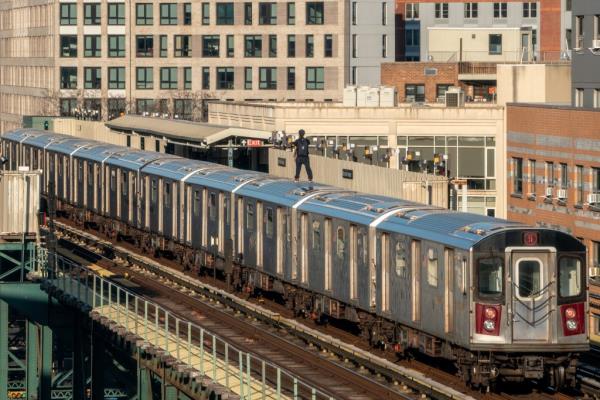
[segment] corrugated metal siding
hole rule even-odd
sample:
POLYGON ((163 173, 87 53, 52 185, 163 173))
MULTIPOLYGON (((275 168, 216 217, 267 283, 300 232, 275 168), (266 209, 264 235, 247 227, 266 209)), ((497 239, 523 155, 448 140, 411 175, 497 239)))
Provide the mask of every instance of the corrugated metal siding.
POLYGON ((36 171, 30 172, 24 172, 4 171, 0 173, 0 235, 22 234, 24 223, 23 219, 25 212, 27 234, 39 235, 38 214, 40 202, 40 172, 36 171))

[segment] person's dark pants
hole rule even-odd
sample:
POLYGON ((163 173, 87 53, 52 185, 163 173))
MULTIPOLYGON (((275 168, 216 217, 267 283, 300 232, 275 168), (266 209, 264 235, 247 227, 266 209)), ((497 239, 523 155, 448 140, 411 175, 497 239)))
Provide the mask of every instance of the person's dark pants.
POLYGON ((298 180, 300 175, 301 170, 301 166, 304 165, 308 176, 308 180, 312 181, 313 177, 312 171, 310 166, 309 157, 307 156, 299 156, 297 157, 296 158, 296 168, 295 179, 298 180))

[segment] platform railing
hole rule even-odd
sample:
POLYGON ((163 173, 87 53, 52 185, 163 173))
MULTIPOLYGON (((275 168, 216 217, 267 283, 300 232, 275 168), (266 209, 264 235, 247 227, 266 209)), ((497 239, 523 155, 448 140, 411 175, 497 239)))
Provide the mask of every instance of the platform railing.
POLYGON ((191 371, 195 371, 239 395, 241 399, 291 399, 332 400, 333 398, 316 388, 303 382, 291 373, 280 367, 255 355, 240 349, 202 327, 174 314, 156 303, 132 292, 99 275, 84 266, 78 265, 61 256, 56 256, 55 270, 46 269, 43 273, 43 280, 91 308, 91 313, 95 312, 115 322, 125 330, 138 336, 145 342, 141 346, 148 345, 161 349, 164 354, 172 356, 191 371))

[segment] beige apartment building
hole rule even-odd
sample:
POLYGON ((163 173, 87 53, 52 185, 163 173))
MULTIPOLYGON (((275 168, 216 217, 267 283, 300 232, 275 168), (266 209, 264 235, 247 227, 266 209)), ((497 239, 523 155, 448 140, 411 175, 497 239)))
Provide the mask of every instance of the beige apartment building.
POLYGON ((203 99, 283 101, 339 101, 346 78, 345 64, 347 35, 345 24, 346 3, 340 0, 271 2, 243 1, 164 2, 96 0, 23 1, 10 0, 0 2, 0 132, 20 126, 22 115, 59 114, 92 119, 107 119, 129 111, 189 119, 200 114, 203 99))

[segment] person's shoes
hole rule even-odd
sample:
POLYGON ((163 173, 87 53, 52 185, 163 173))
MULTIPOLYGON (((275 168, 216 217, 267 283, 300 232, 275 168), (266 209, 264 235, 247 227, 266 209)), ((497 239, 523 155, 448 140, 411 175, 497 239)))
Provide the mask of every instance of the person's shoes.
POLYGON ((294 179, 294 182, 299 182, 299 179, 294 179))

